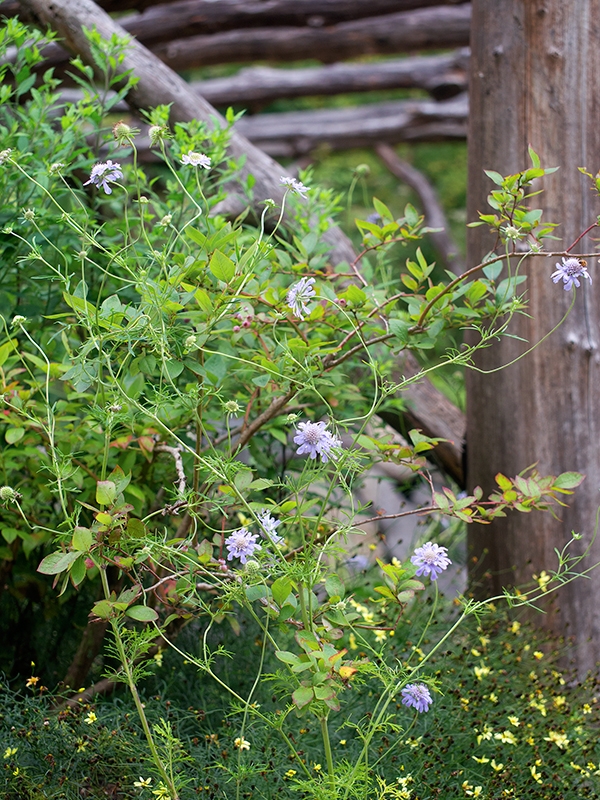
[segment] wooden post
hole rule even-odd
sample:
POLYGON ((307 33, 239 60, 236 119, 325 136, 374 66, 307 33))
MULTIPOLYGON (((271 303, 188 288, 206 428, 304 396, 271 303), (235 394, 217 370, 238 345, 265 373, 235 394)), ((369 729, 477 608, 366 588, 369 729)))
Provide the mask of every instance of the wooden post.
MULTIPOLYGON (((600 201, 577 168, 582 165, 595 174, 600 167, 600 127, 597 120, 600 91, 600 0, 473 0, 468 219, 487 208, 486 197, 493 185, 483 172, 486 167, 508 175, 529 166, 527 148, 530 143, 545 166, 560 166, 560 171, 543 179, 544 193, 531 201, 544 209, 544 218, 561 223, 557 231, 563 243, 552 243, 552 249, 567 248, 600 212, 600 201)), ((468 383, 467 473, 469 487, 480 483, 486 492, 494 488, 494 475, 500 471, 512 476, 535 462, 544 474, 577 469, 588 477, 556 522, 549 514, 512 514, 488 527, 469 526, 469 545, 478 563, 471 561, 472 579, 496 591, 502 584, 531 582, 532 574, 557 567, 555 548, 561 549, 574 529, 584 537, 572 550, 580 554, 592 539, 600 496, 600 384, 599 357, 600 276, 596 259, 589 259, 593 287, 586 281, 565 324, 536 350, 514 365, 493 374, 469 373, 468 383)), ((477 366, 488 371, 510 361, 553 329, 566 311, 573 296, 549 279, 557 259, 533 259, 526 266, 529 315, 513 319, 511 331, 527 339, 527 343, 507 338, 479 354, 477 366)), ((536 615, 537 623, 576 640, 572 656, 581 675, 600 660, 600 572, 593 572, 590 580, 580 579, 561 589, 546 616, 536 615)), ((494 244, 484 227, 469 230, 467 263, 477 263, 494 244)), ((585 566, 600 560, 600 542, 596 542, 585 566)), ((593 251, 594 239, 586 236, 577 252, 593 251)))

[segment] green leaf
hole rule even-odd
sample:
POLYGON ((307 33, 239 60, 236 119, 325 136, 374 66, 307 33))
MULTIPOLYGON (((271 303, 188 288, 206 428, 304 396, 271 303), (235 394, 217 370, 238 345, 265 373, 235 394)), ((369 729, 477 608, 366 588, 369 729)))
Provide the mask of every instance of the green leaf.
POLYGON ((114 502, 116 498, 117 492, 115 483, 111 481, 98 481, 96 491, 96 502, 100 505, 111 506, 114 502))
POLYGON ((558 476, 554 482, 553 487, 563 489, 571 489, 575 488, 581 484, 585 478, 585 476, 577 472, 565 472, 558 476))
POLYGON ((207 237, 199 230, 195 228, 191 227, 187 227, 185 230, 187 236, 198 245, 203 246, 205 243, 207 237))
POLYGON ((150 622, 158 620, 158 615, 156 611, 148 606, 138 605, 127 609, 126 615, 131 618, 141 622, 150 622))
POLYGON ((235 263, 219 250, 215 250, 209 262, 209 270, 217 279, 227 283, 235 276, 235 263))
POLYGON ((292 697, 293 703, 300 709, 304 707, 310 703, 314 698, 314 692, 312 687, 307 687, 301 686, 293 692, 292 697))
POLYGON ((72 546, 74 550, 82 552, 88 552, 94 540, 92 533, 89 529, 82 527, 76 527, 72 539, 72 546))
POLYGON ((197 548, 198 559, 200 563, 208 563, 212 559, 213 555, 213 544, 207 539, 203 539, 200 543, 197 548))
POLYGON ((64 552, 62 551, 57 551, 44 558, 36 570, 43 574, 54 575, 59 574, 68 569, 71 564, 81 555, 79 551, 64 552))
POLYGON ((291 652, 287 651, 281 651, 275 651, 276 658, 284 663, 292 665, 298 664, 300 660, 297 655, 291 652))
POLYGON ((11 352, 17 347, 17 339, 12 339, 0 346, 0 366, 2 366, 6 361, 11 352))
POLYGON ((484 173, 495 183, 500 186, 502 186, 504 182, 504 177, 499 173, 495 171, 491 170, 484 170, 484 173))
POLYGON ((331 574, 325 581, 325 588, 329 597, 336 596, 343 599, 345 592, 345 588, 343 583, 339 577, 335 574, 331 574))
POLYGON ((94 615, 102 619, 109 619, 113 614, 114 609, 112 604, 107 600, 102 600, 95 603, 92 608, 90 615, 94 615))
POLYGON ((5 433, 5 439, 8 444, 14 444, 22 439, 25 433, 25 428, 8 428, 5 433))
POLYGON ((238 491, 242 492, 249 487, 252 482, 253 478, 252 470, 245 468, 236 473, 234 480, 234 483, 238 491))
POLYGON ((280 608, 283 606, 289 595, 292 587, 292 580, 287 576, 281 576, 272 583, 271 590, 274 600, 280 608))
POLYGON ((19 536, 19 532, 17 529, 6 527, 2 528, 2 535, 6 542, 11 543, 19 536))
POLYGON ((82 556, 72 563, 70 570, 70 575, 73 585, 76 586, 80 585, 86 577, 87 570, 86 569, 85 560, 82 556))
POLYGON ((209 313, 213 311, 213 305, 209 295, 204 289, 199 288, 194 292, 194 297, 202 310, 209 313))
POLYGON ((127 522, 127 526, 126 530, 128 535, 133 538, 141 538, 147 533, 146 528, 143 522, 136 518, 129 518, 127 522))

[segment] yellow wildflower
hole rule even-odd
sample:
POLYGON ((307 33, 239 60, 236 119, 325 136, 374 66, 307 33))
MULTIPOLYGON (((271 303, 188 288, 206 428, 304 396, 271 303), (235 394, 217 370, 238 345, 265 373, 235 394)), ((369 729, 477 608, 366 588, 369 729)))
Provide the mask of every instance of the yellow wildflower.
POLYGON ((84 720, 85 724, 92 725, 96 720, 97 722, 97 716, 94 711, 90 711, 84 720))
POLYGON ((18 749, 17 747, 11 748, 10 746, 5 749, 3 758, 5 759, 9 759, 10 758, 16 754, 18 749))
POLYGON ((530 766, 530 770, 532 777, 538 784, 542 784, 541 773, 537 772, 536 766, 530 766))
POLYGON ((565 696, 558 696, 554 697, 553 702, 554 706, 558 709, 564 706, 565 706, 567 701, 565 696))
POLYGON ((323 771, 322 770, 322 765, 319 763, 317 763, 313 765, 313 767, 314 771, 319 772, 323 771))
POLYGON ((592 709, 590 705, 591 704, 585 703, 582 708, 582 711, 584 715, 593 713, 592 712, 592 709))
POLYGON ((520 727, 520 722, 518 717, 513 715, 508 717, 509 722, 516 727, 520 727))
POLYGON ((35 687, 38 682, 39 682, 40 678, 35 676, 33 676, 26 680, 26 687, 29 688, 35 687))
POLYGON ((494 734, 494 738, 499 740, 503 743, 506 743, 512 745, 517 745, 517 740, 514 734, 509 730, 505 730, 494 734))
POLYGON ((349 643, 350 649, 354 650, 358 649, 358 646, 356 641, 356 637, 354 633, 350 633, 349 638, 349 643))
POLYGON ((485 756, 481 757, 472 756, 472 759, 476 761, 477 763, 482 764, 489 763, 490 759, 486 757, 485 756))
POLYGON ((544 655, 543 652, 539 651, 534 651, 533 656, 538 660, 539 660, 543 659, 544 655))
POLYGON ((144 778, 140 776, 138 781, 134 781, 134 784, 133 784, 135 788, 146 788, 150 787, 152 779, 150 778, 144 778))
POLYGON ((490 761, 490 766, 497 772, 501 772, 504 768, 504 764, 502 763, 497 763, 493 758, 491 762, 490 761))
POLYGON ((387 632, 383 630, 376 630, 375 633, 375 638, 377 643, 383 643, 387 638, 387 632))
POLYGON ((534 573, 533 578, 537 583, 542 592, 547 592, 547 585, 552 579, 550 575, 544 570, 542 570, 539 576, 534 573))
POLYGON ((482 681, 481 680, 492 672, 491 668, 487 666, 482 662, 481 666, 477 667, 474 667, 474 673, 478 680, 482 681))
POLYGON ((241 751, 250 749, 250 742, 242 737, 237 737, 234 742, 234 746, 241 751))
POLYGON ((510 627, 510 632, 514 634, 518 634, 521 628, 521 623, 515 620, 516 621, 513 621, 510 627))
POLYGON ((556 731, 550 731, 547 737, 544 737, 544 740, 556 744, 558 748, 562 750, 566 749, 570 741, 567 736, 556 731))
POLYGON ((296 770, 292 769, 290 769, 285 773, 285 777, 289 779, 293 778, 297 773, 296 774, 296 770))

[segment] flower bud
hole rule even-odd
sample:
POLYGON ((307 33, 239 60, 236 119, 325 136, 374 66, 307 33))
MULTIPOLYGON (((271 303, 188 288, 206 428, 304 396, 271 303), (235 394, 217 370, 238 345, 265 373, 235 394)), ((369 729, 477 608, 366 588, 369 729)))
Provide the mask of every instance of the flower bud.
POLYGON ((0 500, 4 502, 14 502, 18 500, 20 496, 16 490, 9 486, 4 486, 0 487, 0 500))
POLYGON ((121 120, 114 125, 112 130, 115 140, 120 144, 124 144, 130 142, 133 136, 134 130, 127 124, 121 120))
POLYGON ((162 143, 166 137, 167 132, 165 126, 154 125, 149 128, 148 133, 152 147, 162 143))

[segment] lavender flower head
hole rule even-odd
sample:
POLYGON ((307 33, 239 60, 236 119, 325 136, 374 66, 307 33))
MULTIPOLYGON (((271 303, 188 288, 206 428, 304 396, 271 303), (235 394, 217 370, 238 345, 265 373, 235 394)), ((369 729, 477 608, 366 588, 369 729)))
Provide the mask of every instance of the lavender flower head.
POLYGON ((225 540, 225 544, 228 551, 227 559, 239 558, 242 564, 246 564, 247 559, 251 557, 256 550, 262 550, 261 546, 257 542, 258 534, 253 534, 246 528, 244 527, 233 533, 225 540))
POLYGON ((433 701, 428 688, 425 684, 408 684, 401 690, 402 700, 402 704, 408 707, 414 707, 420 713, 427 712, 433 701))
POLYGON ((428 541, 423 546, 416 548, 414 555, 411 558, 411 562, 419 567, 416 572, 417 577, 424 575, 431 578, 431 580, 436 580, 441 572, 445 570, 452 562, 447 556, 447 548, 428 541))
POLYGON ((99 188, 103 188, 106 194, 111 194, 113 189, 109 186, 109 182, 115 182, 123 178, 123 173, 120 164, 109 160, 105 163, 99 162, 92 168, 89 180, 82 185, 86 186, 92 184, 99 188))
POLYGON ((211 158, 201 153, 199 153, 189 150, 187 154, 183 154, 181 160, 182 164, 197 167, 201 167, 205 169, 210 169, 211 165, 211 158))
POLYGON ((280 183, 288 189, 294 193, 299 195, 303 198, 306 198, 309 188, 299 181, 295 179, 290 177, 282 176, 280 179, 280 183))
POLYGON ((309 457, 314 460, 319 455, 323 463, 327 463, 329 459, 335 460, 335 453, 331 453, 333 449, 343 446, 341 440, 326 429, 327 423, 321 421, 315 423, 309 421, 305 422, 299 422, 295 437, 294 442, 300 446, 296 452, 298 455, 309 454, 309 457))
POLYGON ((281 520, 277 520, 271 516, 270 512, 266 509, 262 509, 257 515, 261 527, 266 537, 276 546, 284 542, 283 537, 279 536, 276 532, 277 527, 281 524, 281 520))
POLYGON ((574 257, 565 259, 563 256, 562 264, 556 263, 557 270, 551 276, 554 283, 558 283, 562 279, 564 283, 563 289, 568 292, 575 285, 578 289, 581 285, 578 279, 583 277, 589 280, 591 285, 592 280, 586 268, 585 262, 580 261, 580 259, 574 257))
POLYGON ((315 278, 311 278, 303 277, 289 289, 286 300, 288 306, 298 318, 302 319, 310 313, 307 303, 311 298, 317 296, 313 286, 315 282, 315 278))

